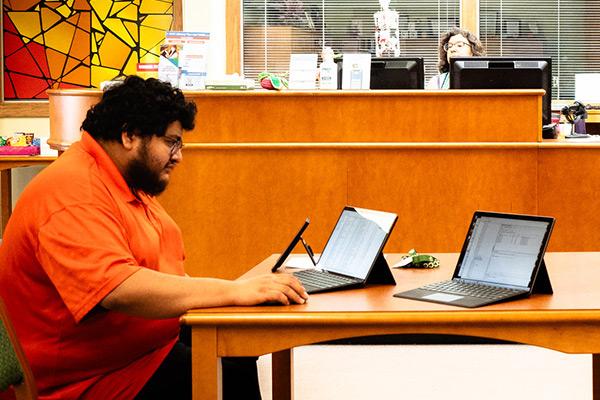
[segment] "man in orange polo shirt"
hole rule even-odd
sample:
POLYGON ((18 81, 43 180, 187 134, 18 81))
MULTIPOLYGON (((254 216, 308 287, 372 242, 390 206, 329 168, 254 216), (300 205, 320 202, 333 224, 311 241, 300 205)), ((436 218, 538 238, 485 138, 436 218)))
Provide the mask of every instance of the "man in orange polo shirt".
MULTIPOLYGON (((89 110, 82 126, 83 137, 31 182, 22 194, 7 226, 0 249, 0 291, 32 369, 41 399, 98 399, 189 398, 191 389, 191 359, 189 346, 178 339, 180 331, 178 317, 191 308, 229 305, 249 305, 272 301, 285 304, 305 302, 307 295, 300 283, 290 274, 274 274, 236 281, 187 277, 184 272, 184 249, 180 230, 154 197, 166 189, 172 169, 182 160, 182 133, 193 128, 196 111, 195 103, 187 102, 180 90, 154 79, 145 80, 132 76, 105 91, 100 102, 89 110)), ((231 376, 233 383, 241 392, 234 392, 226 379, 224 386, 225 397, 252 398, 261 396, 250 392, 231 372, 245 360, 225 360, 224 377, 231 376)), ((249 364, 255 370, 255 360, 249 364)))

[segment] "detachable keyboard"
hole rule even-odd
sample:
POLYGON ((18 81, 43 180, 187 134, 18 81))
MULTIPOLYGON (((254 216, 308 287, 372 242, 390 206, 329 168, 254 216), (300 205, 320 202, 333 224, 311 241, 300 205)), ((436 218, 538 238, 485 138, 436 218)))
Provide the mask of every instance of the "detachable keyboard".
POLYGON ((466 282, 455 280, 449 280, 447 281, 437 282, 423 286, 422 289, 452 294, 463 295, 493 300, 497 300, 516 295, 525 291, 516 289, 506 288, 491 285, 466 282))
POLYGON ((343 276, 324 271, 311 269, 297 271, 293 273, 301 282, 308 293, 314 293, 359 284, 363 282, 361 279, 343 276))

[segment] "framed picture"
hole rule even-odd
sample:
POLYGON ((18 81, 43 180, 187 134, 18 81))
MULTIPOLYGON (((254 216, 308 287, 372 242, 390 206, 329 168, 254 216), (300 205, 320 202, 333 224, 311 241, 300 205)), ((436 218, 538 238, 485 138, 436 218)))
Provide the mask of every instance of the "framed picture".
POLYGON ((62 2, 52 1, 21 1, 3 0, 3 27, 2 60, 4 64, 3 77, 2 99, 11 101, 47 99, 46 89, 81 88, 100 87, 101 82, 110 80, 123 75, 135 74, 141 71, 138 66, 158 63, 160 49, 165 33, 173 26, 176 6, 182 0, 172 0, 149 2, 108 0, 104 1, 83 0, 62 2))

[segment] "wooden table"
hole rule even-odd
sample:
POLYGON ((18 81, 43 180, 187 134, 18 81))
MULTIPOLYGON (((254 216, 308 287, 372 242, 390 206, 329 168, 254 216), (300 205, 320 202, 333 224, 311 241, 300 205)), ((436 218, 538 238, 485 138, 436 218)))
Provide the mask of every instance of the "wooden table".
POLYGON ((14 168, 38 165, 47 165, 56 159, 56 157, 50 156, 0 156, 0 230, 0 234, 3 233, 11 213, 12 209, 12 169, 14 168))
MULTIPOLYGON (((220 399, 220 358, 227 356, 256 356, 273 353, 273 399, 290 399, 293 395, 291 376, 293 365, 291 348, 335 339, 384 334, 442 334, 471 336, 504 340, 547 348, 574 354, 593 354, 593 397, 600 400, 600 265, 600 252, 582 253, 548 253, 545 258, 555 295, 535 295, 529 298, 472 309, 466 309, 438 304, 395 298, 391 296, 396 292, 417 287, 425 283, 450 278, 456 262, 457 254, 439 254, 441 268, 434 270, 394 270, 397 286, 373 286, 367 288, 312 295, 306 305, 247 307, 230 307, 192 310, 182 317, 182 322, 192 327, 193 395, 195 399, 220 399)), ((276 259, 272 255, 245 275, 250 276, 267 271, 276 259)), ((398 260, 399 255, 387 255, 390 263, 398 260)))

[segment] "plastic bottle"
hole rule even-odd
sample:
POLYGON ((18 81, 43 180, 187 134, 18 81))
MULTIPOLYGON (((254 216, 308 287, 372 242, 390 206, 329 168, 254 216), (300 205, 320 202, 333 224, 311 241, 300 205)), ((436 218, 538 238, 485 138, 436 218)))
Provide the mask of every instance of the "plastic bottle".
POLYGON ((320 89, 329 90, 336 90, 338 85, 337 82, 338 74, 337 69, 337 65, 333 59, 334 54, 332 49, 329 47, 324 47, 322 54, 323 61, 320 67, 320 89))

